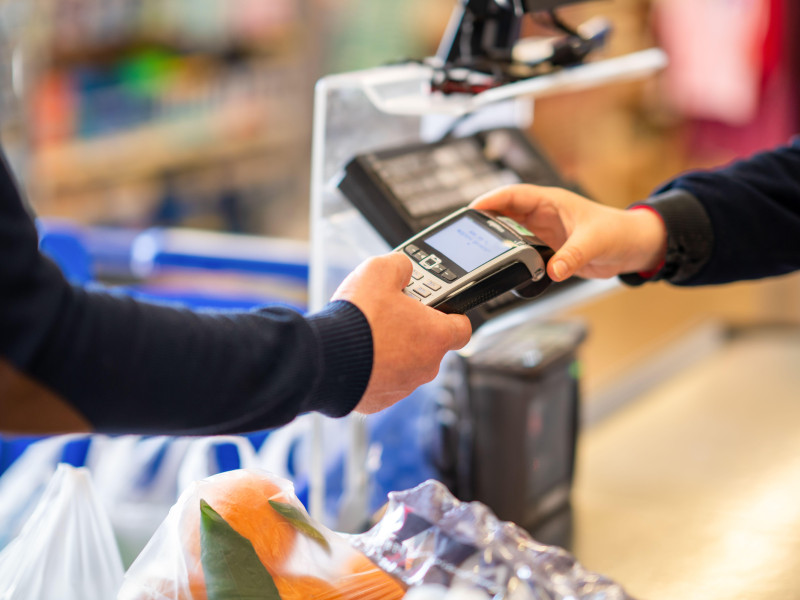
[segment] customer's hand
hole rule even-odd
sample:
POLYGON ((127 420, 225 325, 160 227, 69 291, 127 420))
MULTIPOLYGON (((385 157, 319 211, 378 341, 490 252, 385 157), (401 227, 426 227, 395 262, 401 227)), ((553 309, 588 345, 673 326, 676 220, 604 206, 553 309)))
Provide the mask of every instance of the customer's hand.
POLYGON ((420 385, 432 380, 436 376, 445 352, 463 347, 469 340, 472 331, 469 319, 462 315, 448 315, 423 305, 418 301, 405 295, 402 290, 410 281, 413 263, 405 256, 397 252, 368 259, 347 277, 334 294, 333 299, 345 299, 356 305, 366 317, 372 330, 374 354, 372 373, 365 393, 355 410, 367 414, 377 412, 404 398, 420 385))
POLYGON ((471 204, 472 208, 497 211, 514 219, 534 233, 556 252, 547 265, 548 275, 555 281, 561 281, 573 275, 591 278, 607 278, 623 273, 652 271, 662 261, 666 248, 666 230, 659 216, 648 210, 622 210, 599 204, 564 189, 523 184, 504 187, 480 197, 471 204))

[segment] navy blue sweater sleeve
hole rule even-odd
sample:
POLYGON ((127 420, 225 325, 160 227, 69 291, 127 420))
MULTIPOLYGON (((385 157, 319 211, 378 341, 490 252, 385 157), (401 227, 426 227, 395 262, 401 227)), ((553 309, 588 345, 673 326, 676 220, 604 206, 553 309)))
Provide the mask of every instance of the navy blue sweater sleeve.
POLYGON ((355 407, 366 387, 372 369, 372 335, 366 319, 357 307, 345 301, 332 302, 319 313, 306 316, 285 308, 271 307, 247 313, 202 313, 142 303, 127 298, 71 286, 52 262, 39 252, 35 226, 23 205, 8 169, 0 153, 0 356, 71 404, 97 431, 149 433, 212 433, 249 431, 279 426, 310 410, 343 417, 355 407))
POLYGON ((741 160, 719 169, 682 175, 661 188, 657 194, 646 202, 661 214, 667 227, 668 245, 665 267, 658 277, 679 285, 705 285, 776 276, 800 269, 800 138, 796 138, 788 145, 741 160))

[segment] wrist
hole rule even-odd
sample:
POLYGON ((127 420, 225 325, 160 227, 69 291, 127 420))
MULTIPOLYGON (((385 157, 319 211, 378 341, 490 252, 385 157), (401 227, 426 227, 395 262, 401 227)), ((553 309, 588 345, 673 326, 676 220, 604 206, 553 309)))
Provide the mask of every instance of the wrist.
POLYGON ((635 252, 628 270, 636 273, 644 279, 651 279, 664 267, 667 247, 667 230, 662 216, 650 206, 645 204, 633 205, 628 209, 630 216, 635 222, 633 230, 636 234, 636 240, 634 244, 635 252))
POLYGON ((315 410, 331 417, 341 417, 352 411, 358 403, 363 395, 370 379, 373 362, 373 340, 370 326, 366 317, 356 305, 346 300, 336 300, 328 304, 323 310, 308 316, 306 320, 314 332, 319 348, 321 364, 321 371, 318 375, 318 382, 310 400, 310 410, 315 410))

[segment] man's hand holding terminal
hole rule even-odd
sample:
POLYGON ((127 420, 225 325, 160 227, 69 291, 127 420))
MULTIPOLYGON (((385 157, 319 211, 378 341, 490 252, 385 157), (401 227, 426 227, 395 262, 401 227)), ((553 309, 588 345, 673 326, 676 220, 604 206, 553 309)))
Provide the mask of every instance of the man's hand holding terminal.
POLYGON ((371 258, 364 262, 347 277, 334 294, 333 299, 346 300, 356 305, 367 318, 372 331, 374 356, 372 370, 366 392, 354 410, 367 414, 377 412, 408 396, 417 387, 432 380, 437 374, 445 352, 461 348, 469 341, 471 330, 469 319, 463 315, 445 314, 424 305, 403 293, 403 289, 411 279, 412 262, 402 254, 392 253, 371 258))

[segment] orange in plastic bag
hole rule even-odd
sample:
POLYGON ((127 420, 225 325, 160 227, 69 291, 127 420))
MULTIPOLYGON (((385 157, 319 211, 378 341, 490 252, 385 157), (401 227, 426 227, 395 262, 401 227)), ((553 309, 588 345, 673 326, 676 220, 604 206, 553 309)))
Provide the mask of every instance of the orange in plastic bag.
POLYGON ((119 600, 257 600, 354 600, 401 599, 405 593, 404 587, 349 545, 343 537, 313 522, 295 496, 290 482, 256 470, 239 470, 218 475, 196 483, 183 494, 155 535, 128 572, 119 596, 119 600))
MULTIPOLYGON (((209 486, 203 489, 201 496, 237 532, 249 540, 262 563, 278 571, 293 547, 298 531, 284 518, 269 505, 270 500, 286 503, 291 503, 291 498, 280 487, 269 480, 254 476, 242 470, 236 478, 231 477, 228 485, 209 486)), ((193 554, 200 558, 200 511, 190 511, 185 522, 187 542, 191 544, 193 554)))
POLYGON ((346 570, 348 574, 337 580, 337 588, 342 597, 348 600, 377 600, 403 598, 406 591, 397 581, 375 565, 369 558, 359 552, 347 564, 346 570))

